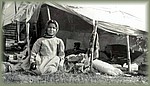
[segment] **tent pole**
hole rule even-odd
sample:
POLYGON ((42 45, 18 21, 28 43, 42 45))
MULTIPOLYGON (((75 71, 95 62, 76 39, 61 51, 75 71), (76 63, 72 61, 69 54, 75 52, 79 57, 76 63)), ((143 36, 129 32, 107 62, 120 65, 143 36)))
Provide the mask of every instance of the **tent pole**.
POLYGON ((90 54, 91 52, 90 57, 90 70, 92 73, 92 67, 93 63, 92 65, 93 61, 94 49, 96 37, 97 29, 97 24, 95 20, 93 20, 93 28, 92 37, 91 35, 92 39, 92 42, 91 40, 92 43, 91 44, 93 45, 91 46, 90 47, 90 54))
POLYGON ((16 21, 17 25, 17 37, 19 43, 20 40, 20 22, 18 21, 16 21))
POLYGON ((30 54, 30 45, 29 32, 29 28, 30 24, 28 23, 26 23, 26 27, 27 39, 27 45, 28 57, 30 54))
POLYGON ((17 11, 16 1, 14 2, 15 6, 15 13, 16 15, 17 11))
POLYGON ((127 59, 128 62, 128 71, 131 72, 131 63, 130 50, 129 37, 129 35, 126 35, 127 41, 127 52, 128 56, 127 54, 128 60, 127 59))
POLYGON ((48 20, 52 19, 50 17, 50 11, 48 5, 47 7, 48 19, 48 20))
POLYGON ((30 58, 30 45, 29 32, 30 23, 28 21, 29 16, 28 15, 28 8, 26 8, 26 30, 27 38, 26 36, 27 43, 27 47, 28 55, 30 58))
MULTIPOLYGON (((20 35, 19 33, 20 31, 19 32, 20 24, 17 20, 16 22, 16 26, 17 32, 17 42, 21 41, 20 40, 19 34, 20 35)), ((15 6, 15 15, 17 14, 17 10, 16 1, 14 2, 15 6)), ((17 17, 15 17, 15 18, 16 18, 17 17)))

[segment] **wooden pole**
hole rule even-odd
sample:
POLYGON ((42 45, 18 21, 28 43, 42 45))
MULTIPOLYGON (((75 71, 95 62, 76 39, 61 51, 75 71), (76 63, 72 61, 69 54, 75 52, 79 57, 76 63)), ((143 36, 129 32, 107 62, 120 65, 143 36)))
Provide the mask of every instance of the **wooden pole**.
POLYGON ((20 22, 18 21, 16 21, 17 25, 17 40, 19 43, 20 39, 20 22))
POLYGON ((92 73, 92 65, 94 52, 95 41, 97 32, 97 24, 95 20, 93 20, 93 26, 92 39, 92 46, 90 46, 90 53, 91 51, 90 56, 90 70, 92 73))
POLYGON ((15 16, 17 12, 17 10, 16 1, 14 2, 15 6, 15 16))
POLYGON ((27 44, 27 48, 29 58, 30 56, 30 43, 29 32, 30 22, 29 24, 28 20, 30 16, 28 14, 28 8, 26 8, 26 30, 27 38, 26 36, 27 44))
POLYGON ((28 23, 26 23, 26 31, 27 35, 26 40, 27 38, 27 44, 28 56, 30 55, 30 43, 29 34, 29 30, 30 24, 28 23))
POLYGON ((48 19, 49 21, 51 19, 50 15, 50 11, 48 5, 47 7, 48 19))
MULTIPOLYGON (((16 20, 16 24, 17 34, 17 42, 21 41, 20 40, 20 22, 16 20)), ((16 18, 17 10, 16 1, 14 2, 15 6, 15 20, 16 18)))
POLYGON ((128 71, 131 72, 131 63, 130 50, 130 46, 129 39, 129 35, 126 36, 127 40, 127 52, 128 56, 127 54, 128 60, 127 59, 128 62, 128 71))

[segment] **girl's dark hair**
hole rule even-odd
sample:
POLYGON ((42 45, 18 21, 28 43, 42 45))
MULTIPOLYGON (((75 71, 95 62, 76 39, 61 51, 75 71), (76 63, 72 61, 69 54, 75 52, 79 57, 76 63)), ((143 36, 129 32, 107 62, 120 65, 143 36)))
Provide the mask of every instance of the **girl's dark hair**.
POLYGON ((50 23, 52 23, 56 25, 57 32, 59 30, 59 26, 57 21, 55 20, 48 20, 45 26, 45 31, 47 29, 50 23))

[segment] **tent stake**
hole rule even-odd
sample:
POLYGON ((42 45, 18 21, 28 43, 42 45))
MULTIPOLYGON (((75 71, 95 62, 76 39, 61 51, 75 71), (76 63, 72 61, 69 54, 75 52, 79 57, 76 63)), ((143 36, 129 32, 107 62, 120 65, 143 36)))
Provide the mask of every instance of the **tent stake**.
POLYGON ((127 59, 128 62, 128 71, 130 74, 131 70, 131 63, 130 50, 129 37, 129 35, 126 35, 127 41, 127 52, 128 56, 127 54, 128 60, 127 59))

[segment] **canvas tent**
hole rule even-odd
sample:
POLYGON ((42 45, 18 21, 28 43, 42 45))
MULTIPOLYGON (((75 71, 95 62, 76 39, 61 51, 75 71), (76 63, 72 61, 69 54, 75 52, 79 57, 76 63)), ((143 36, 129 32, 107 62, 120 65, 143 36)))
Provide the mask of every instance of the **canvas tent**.
MULTIPOLYGON (((66 44, 67 39, 65 38, 77 40, 82 42, 83 43, 82 46, 83 48, 87 48, 88 46, 88 42, 89 36, 92 31, 93 27, 93 19, 87 16, 79 13, 81 12, 85 9, 83 8, 76 8, 71 6, 63 5, 55 3, 50 3, 46 2, 48 3, 41 4, 37 10, 33 15, 29 21, 31 23, 37 23, 37 28, 44 28, 44 25, 48 19, 48 11, 49 9, 51 19, 54 19, 58 21, 60 25, 60 30, 58 34, 59 37, 63 37, 62 38, 66 44), (73 9, 77 9, 82 11, 77 11, 73 9), (65 36, 64 34, 65 32, 65 36)), ((98 31, 100 35, 100 36, 104 36, 107 32, 111 32, 107 34, 111 34, 114 33, 118 35, 125 35, 140 36, 147 33, 144 31, 138 30, 131 27, 127 25, 116 24, 112 22, 102 21, 98 20, 98 31)), ((43 31, 40 31, 36 33, 39 34, 41 33, 42 36, 43 32, 42 34, 43 31)), ((102 44, 101 38, 104 42, 104 39, 101 37, 100 37, 100 41, 102 44)), ((100 46, 103 48, 104 45, 100 46)), ((108 38, 107 42, 109 40, 108 38)), ((125 40, 124 43, 126 43, 125 40)), ((113 15, 115 15, 114 13, 113 15)))
MULTIPOLYGON (((58 21, 60 26, 60 29, 57 35, 58 37, 62 38, 65 43, 67 47, 66 49, 70 49, 72 45, 70 43, 76 42, 77 41, 81 42, 81 46, 84 50, 85 49, 89 47, 89 38, 93 28, 93 20, 97 20, 98 22, 97 26, 98 28, 100 47, 101 50, 104 50, 105 46, 109 44, 121 44, 125 45, 127 44, 125 35, 129 36, 130 35, 128 42, 131 41, 130 46, 131 47, 135 44, 135 40, 136 36, 146 36, 147 32, 139 30, 137 29, 143 27, 137 27, 133 28, 131 24, 132 24, 131 21, 136 21, 140 22, 137 19, 132 16, 123 14, 118 12, 115 12, 111 14, 109 14, 105 11, 99 10, 101 11, 96 11, 90 8, 78 7, 55 3, 46 2, 42 3, 31 2, 33 3, 21 3, 21 4, 17 6, 20 7, 17 12, 13 12, 11 17, 6 22, 5 20, 7 16, 7 13, 3 13, 5 14, 3 18, 4 21, 3 24, 5 26, 11 23, 10 21, 12 20, 16 20, 19 22, 23 22, 21 21, 27 22, 26 31, 27 32, 28 46, 30 45, 29 42, 29 33, 31 38, 31 39, 30 43, 33 44, 36 40, 38 38, 42 36, 44 32, 44 28, 45 24, 48 19, 53 19, 58 21), (117 20, 113 19, 112 17, 117 15, 118 18, 122 19, 123 23, 117 20), (95 15, 93 14, 98 14, 94 12, 98 12, 99 15, 95 15), (89 11, 91 13, 85 13, 89 11), (99 17, 96 16, 101 16, 99 20, 99 17), (129 20, 130 19, 131 19, 130 23, 129 20), (135 36, 135 37, 131 37, 131 36, 135 36), (110 20, 107 19, 111 18, 110 20), (128 17, 123 17, 126 16, 128 17), (128 19, 125 18, 130 18, 128 19)), ((7 9, 5 9, 4 12, 7 12, 7 9)), ((19 29, 18 31, 17 29, 18 33, 19 35, 19 29)))
MULTIPOLYGON (((36 39, 42 36, 44 32, 44 26, 47 20, 50 18, 58 21, 60 26, 60 29, 57 35, 58 37, 62 38, 65 43, 67 47, 67 49, 72 48, 70 43, 77 41, 81 42, 81 46, 84 50, 85 49, 89 47, 89 38, 93 28, 93 19, 98 21, 98 28, 100 47, 101 50, 104 50, 105 46, 109 44, 121 44, 126 45, 126 39, 125 35, 138 36, 146 36, 147 32, 139 30, 137 29, 139 28, 130 27, 131 22, 125 24, 121 23, 121 22, 117 24, 118 20, 112 19, 114 21, 108 20, 107 16, 108 17, 112 17, 116 15, 118 15, 117 17, 125 21, 125 20, 129 21, 129 19, 125 19, 129 17, 130 17, 131 21, 139 21, 135 18, 129 15, 122 14, 118 12, 116 12, 108 14, 108 13, 109 12, 100 10, 101 11, 94 10, 91 8, 77 7, 59 3, 41 2, 43 3, 36 2, 32 2, 30 3, 18 3, 17 5, 19 9, 18 9, 17 13, 12 13, 12 15, 5 23, 6 18, 8 14, 4 13, 5 14, 3 18, 4 21, 3 24, 5 26, 11 23, 10 21, 14 19, 15 19, 19 22, 25 21, 26 22, 30 23, 29 30, 32 37, 31 39, 32 43, 34 43, 36 39), (100 17, 100 19, 97 19, 99 18, 92 15, 96 14, 93 12, 98 12, 100 17), (85 13, 89 11, 91 13, 85 13), (94 14, 89 14, 92 13, 94 14), (128 17, 123 17, 126 16, 128 17), (106 21, 105 19, 106 16, 106 21)), ((135 43, 136 37, 131 37, 130 40, 130 47, 132 47, 135 43)), ((4 12, 7 12, 7 9, 4 9, 4 12)), ((14 5, 13 2, 12 5, 14 5)))
MULTIPOLYGON (((11 19, 12 21, 14 17, 16 17, 15 19, 20 22, 26 19, 30 24, 30 30, 33 30, 35 34, 33 35, 36 37, 34 41, 42 35, 44 30, 43 29, 46 22, 49 18, 54 19, 58 21, 60 25, 60 30, 58 34, 58 36, 62 38, 65 43, 68 41, 66 40, 74 40, 82 42, 82 48, 87 48, 88 46, 88 42, 89 36, 92 31, 93 27, 93 19, 97 19, 98 23, 98 31, 100 38, 101 47, 102 51, 104 47, 105 46, 108 44, 106 42, 110 43, 114 44, 112 43, 126 44, 126 41, 119 40, 117 39, 122 39, 124 38, 122 35, 127 35, 138 36, 145 35, 147 32, 136 29, 133 28, 128 25, 119 24, 115 23, 120 21, 116 21, 113 18, 113 21, 107 20, 109 21, 104 21, 104 17, 105 17, 117 15, 119 14, 118 18, 124 19, 125 22, 126 18, 123 17, 127 15, 121 15, 119 12, 111 14, 108 15, 108 13, 101 10, 97 12, 102 15, 99 17, 103 20, 101 20, 93 16, 95 11, 94 9, 93 14, 90 14, 91 13, 93 9, 91 8, 78 7, 55 3, 46 2, 42 3, 38 3, 34 2, 31 3, 26 3, 22 5, 17 13, 13 15, 13 13, 12 12, 12 16, 7 22, 5 16, 7 17, 7 13, 3 13, 6 15, 3 17, 4 22, 3 23, 4 27, 5 26, 12 22, 10 22, 11 19), (86 9, 87 11, 88 9, 89 13, 84 13, 86 9), (118 35, 121 35, 120 37, 112 34, 114 33, 118 35), (113 35, 113 37, 108 36, 110 35, 113 35), (103 16, 102 19, 101 16, 102 16, 103 16), (49 11, 49 16, 48 14, 49 11), (104 15, 107 14, 106 16, 104 15), (65 36, 64 34, 65 32, 65 36)), ((136 19, 131 16, 130 16, 132 20, 135 19, 134 21, 136 21, 136 19)), ((10 3, 13 5, 15 4, 10 3)), ((129 17, 129 15, 126 16, 129 17)), ((128 18, 127 22, 129 20, 128 18)), ((18 6, 19 8, 19 3, 18 6)))

